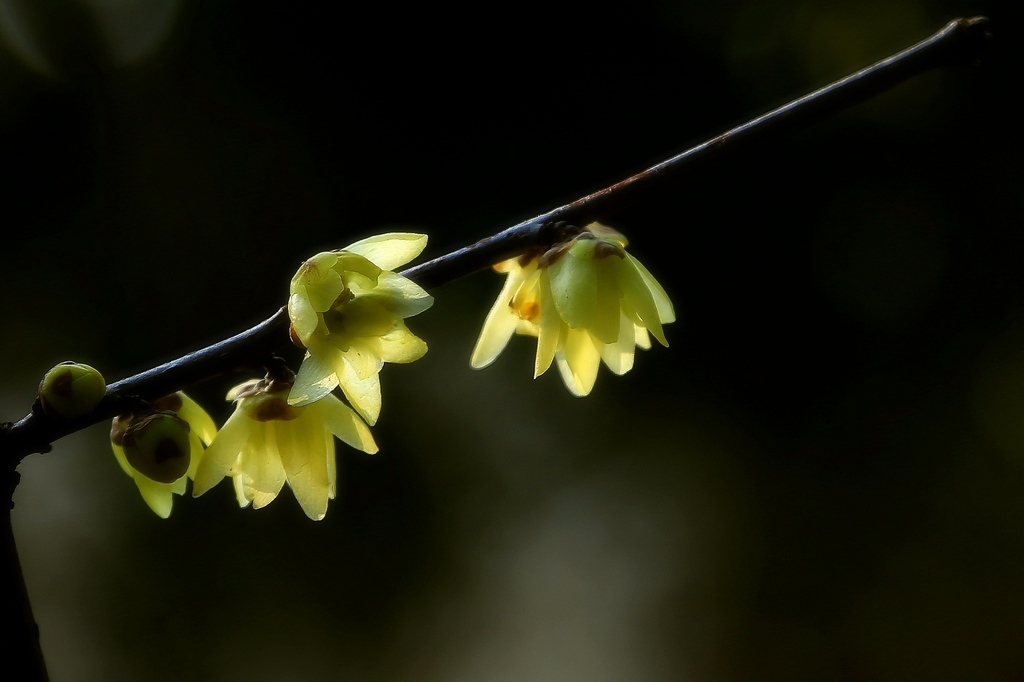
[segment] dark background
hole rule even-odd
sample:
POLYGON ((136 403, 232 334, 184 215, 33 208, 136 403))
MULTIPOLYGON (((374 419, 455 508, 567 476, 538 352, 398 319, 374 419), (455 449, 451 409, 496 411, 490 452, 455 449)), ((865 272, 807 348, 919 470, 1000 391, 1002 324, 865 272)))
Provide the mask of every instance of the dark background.
MULTIPOLYGON (((287 490, 268 509, 238 510, 226 483, 200 499, 177 499, 169 521, 153 516, 110 454, 105 426, 92 427, 23 462, 14 526, 53 680, 82 680, 1019 680, 1024 679, 1024 175, 1020 126, 1021 11, 1017 2, 724 0, 716 3, 645 0, 607 10, 594 3, 551 2, 469 7, 358 5, 335 11, 273 1, 0 0, 0 283, 5 310, 0 346, 0 419, 17 420, 27 411, 42 373, 62 359, 88 361, 113 381, 243 330, 284 304, 289 279, 303 258, 395 228, 429 233, 428 256, 443 253, 606 185, 786 101, 923 39, 957 16, 988 15, 996 41, 983 66, 932 73, 819 124, 712 162, 656 196, 607 218, 670 292, 680 317, 667 331, 672 346, 639 353, 634 370, 620 379, 603 370, 591 397, 571 398, 555 372, 531 379, 533 341, 517 337, 493 367, 471 371, 467 358, 501 279, 486 272, 435 290, 436 305, 409 325, 431 345, 423 361, 383 370, 384 405, 374 457, 339 447, 340 491, 323 522, 309 522, 287 490)), ((220 422, 231 412, 223 393, 246 375, 209 380, 190 391, 220 422)))

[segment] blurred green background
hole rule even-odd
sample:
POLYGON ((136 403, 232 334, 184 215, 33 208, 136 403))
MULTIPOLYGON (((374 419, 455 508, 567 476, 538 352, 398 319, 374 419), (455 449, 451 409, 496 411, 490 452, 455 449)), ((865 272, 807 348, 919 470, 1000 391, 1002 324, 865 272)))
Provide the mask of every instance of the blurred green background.
MULTIPOLYGON (((114 381, 247 328, 284 303, 289 279, 304 257, 394 228, 429 233, 428 256, 443 253, 587 193, 926 37, 957 16, 988 15, 997 41, 984 66, 932 73, 820 124, 709 164, 671 189, 608 218, 673 297, 680 320, 666 329, 672 346, 642 353, 628 376, 602 373, 590 398, 571 398, 555 372, 531 379, 533 342, 518 337, 493 367, 473 372, 468 355, 501 279, 485 272, 436 290, 436 306, 408 325, 431 345, 423 361, 383 371, 384 405, 375 457, 339 448, 340 491, 323 522, 309 522, 287 490, 266 510, 238 510, 227 483, 200 499, 178 499, 168 522, 151 514, 110 453, 105 426, 92 427, 23 462, 13 520, 53 680, 1022 680, 1024 673, 1024 175, 1020 118, 1023 16, 1018 1, 639 0, 614 7, 560 1, 460 8, 423 4, 299 5, 251 0, 0 0, 0 281, 5 309, 0 337, 0 420, 24 416, 43 372, 61 360, 87 361, 114 381)), ((220 421, 229 414, 225 389, 249 376, 214 379, 189 390, 220 421)))

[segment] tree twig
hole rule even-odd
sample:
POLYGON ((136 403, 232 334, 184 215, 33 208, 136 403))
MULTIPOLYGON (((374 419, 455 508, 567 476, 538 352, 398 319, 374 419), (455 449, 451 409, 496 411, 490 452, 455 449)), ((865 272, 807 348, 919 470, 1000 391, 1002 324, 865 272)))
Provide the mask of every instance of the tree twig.
MULTIPOLYGON (((922 42, 767 113, 606 188, 521 223, 471 245, 401 272, 429 290, 537 246, 554 243, 565 234, 565 224, 584 225, 636 200, 647 191, 698 167, 700 163, 726 149, 733 149, 795 127, 803 126, 863 101, 923 72, 946 66, 977 63, 983 56, 990 39, 988 20, 983 17, 953 20, 937 33, 922 42)), ((47 451, 54 440, 116 415, 132 400, 152 400, 220 374, 259 364, 266 357, 288 343, 288 316, 283 308, 259 325, 221 342, 110 385, 106 395, 94 411, 73 421, 52 420, 37 407, 17 423, 4 425, 0 432, 0 462, 13 467, 27 454, 47 451)))
MULTIPOLYGON (((984 54, 989 38, 987 18, 955 19, 935 35, 903 51, 726 132, 609 187, 521 223, 467 247, 406 270, 402 273, 428 290, 538 246, 553 243, 566 235, 567 225, 584 225, 640 198, 642 194, 699 166, 700 162, 721 152, 821 119, 837 111, 855 105, 899 83, 934 68, 978 62, 984 54)), ((0 579, 0 602, 6 633, 2 650, 6 664, 32 675, 31 679, 46 680, 46 671, 10 525, 10 513, 18 477, 16 466, 28 453, 48 451, 53 441, 93 424, 110 419, 137 400, 153 400, 226 372, 258 366, 276 351, 289 344, 289 319, 283 307, 259 325, 221 342, 110 385, 105 397, 91 413, 73 420, 58 420, 45 415, 36 401, 31 412, 15 424, 0 424, 0 481, 4 498, 2 537, 3 569, 0 579)))

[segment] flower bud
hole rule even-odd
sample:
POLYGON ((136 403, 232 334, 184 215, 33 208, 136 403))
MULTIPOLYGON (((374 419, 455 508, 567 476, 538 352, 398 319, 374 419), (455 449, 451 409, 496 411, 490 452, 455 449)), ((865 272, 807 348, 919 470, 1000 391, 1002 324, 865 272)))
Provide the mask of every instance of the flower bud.
POLYGON ((190 426, 187 421, 170 411, 158 411, 153 413, 135 416, 121 435, 121 446, 128 464, 139 473, 156 482, 170 484, 184 476, 188 470, 191 459, 190 426))
POLYGON ((100 372, 88 365, 71 362, 64 362, 54 367, 46 373, 39 386, 39 399, 44 412, 51 416, 69 419, 83 415, 93 410, 104 396, 106 389, 105 381, 100 372))

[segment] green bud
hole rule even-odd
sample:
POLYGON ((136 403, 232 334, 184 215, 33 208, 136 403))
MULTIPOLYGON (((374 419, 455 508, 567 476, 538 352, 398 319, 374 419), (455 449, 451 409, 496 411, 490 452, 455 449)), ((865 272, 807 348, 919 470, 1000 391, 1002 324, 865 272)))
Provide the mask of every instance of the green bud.
POLYGON ((190 429, 188 422, 169 411, 159 411, 153 413, 135 416, 121 435, 121 445, 126 459, 130 466, 151 480, 167 484, 172 483, 184 476, 189 467, 191 456, 190 429))
POLYGON ((51 416, 69 419, 86 414, 96 407, 105 394, 106 386, 103 376, 91 366, 68 361, 57 365, 46 373, 39 386, 39 399, 45 413, 51 416))

